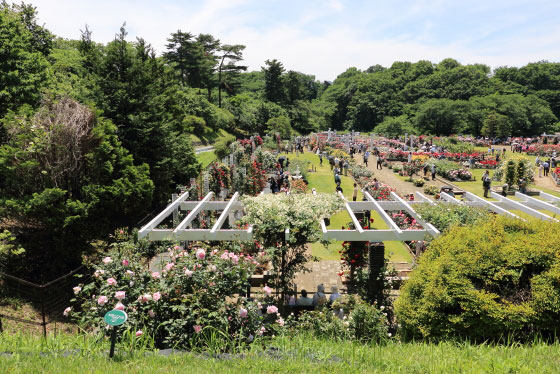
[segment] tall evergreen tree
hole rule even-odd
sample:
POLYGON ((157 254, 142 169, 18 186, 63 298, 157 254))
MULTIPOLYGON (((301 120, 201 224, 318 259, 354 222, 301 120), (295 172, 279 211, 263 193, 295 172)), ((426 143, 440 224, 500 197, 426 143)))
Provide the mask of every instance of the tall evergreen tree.
POLYGON ((238 62, 243 60, 242 53, 245 48, 245 45, 222 45, 220 49, 221 53, 218 68, 218 106, 222 108, 222 89, 226 89, 230 94, 234 93, 236 84, 236 79, 239 75, 240 71, 247 71, 247 66, 236 65, 238 62))
POLYGON ((265 77, 265 96, 266 100, 271 101, 277 103, 281 103, 285 101, 285 88, 283 78, 283 74, 285 70, 282 63, 274 59, 272 60, 265 60, 266 67, 261 68, 264 73, 265 77))

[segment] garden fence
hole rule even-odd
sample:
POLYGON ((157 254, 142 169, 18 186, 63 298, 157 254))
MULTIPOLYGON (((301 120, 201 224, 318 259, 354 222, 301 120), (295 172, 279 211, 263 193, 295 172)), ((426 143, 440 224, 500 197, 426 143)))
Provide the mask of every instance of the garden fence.
POLYGON ((2 292, 8 296, 12 296, 30 302, 35 309, 40 313, 40 320, 35 319, 23 318, 20 316, 9 314, 5 309, 0 315, 0 332, 3 332, 2 319, 6 319, 30 325, 41 326, 43 334, 46 338, 47 332, 47 325, 58 321, 62 318, 64 309, 69 305, 69 301, 72 296, 72 288, 90 278, 89 274, 85 273, 86 267, 82 265, 78 268, 65 275, 47 283, 39 285, 5 273, 0 272, 0 287, 3 288, 2 292), (83 276, 78 279, 77 274, 83 276))

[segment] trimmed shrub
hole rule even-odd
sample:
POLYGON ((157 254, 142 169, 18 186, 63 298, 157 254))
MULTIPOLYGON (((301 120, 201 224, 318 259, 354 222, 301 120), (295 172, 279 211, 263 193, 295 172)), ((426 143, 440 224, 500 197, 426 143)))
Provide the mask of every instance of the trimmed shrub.
POLYGON ((501 217, 496 217, 472 226, 451 228, 448 233, 434 240, 419 262, 419 266, 402 289, 396 304, 397 319, 402 327, 401 333, 404 339, 425 338, 429 339, 462 338, 478 341, 507 339, 528 340, 539 334, 545 338, 557 336, 559 332, 560 307, 560 231, 557 224, 545 222, 529 222, 501 217))

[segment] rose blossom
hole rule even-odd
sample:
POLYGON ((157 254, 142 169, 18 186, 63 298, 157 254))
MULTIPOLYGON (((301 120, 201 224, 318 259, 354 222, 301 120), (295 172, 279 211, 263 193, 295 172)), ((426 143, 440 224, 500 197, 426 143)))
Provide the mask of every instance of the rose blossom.
POLYGON ((196 334, 200 333, 201 329, 202 331, 202 326, 198 325, 195 325, 194 328, 195 333, 198 333, 196 334))
POLYGON ((107 283, 112 286, 115 286, 117 283, 115 279, 111 277, 112 278, 108 278, 107 281, 107 283))
POLYGON ((125 307, 120 301, 115 305, 114 309, 117 310, 119 310, 124 311, 125 307))
POLYGON ((148 313, 151 318, 154 318, 155 316, 155 314, 153 310, 149 310, 148 313))
POLYGON ((160 279, 160 273, 158 272, 152 272, 151 276, 155 279, 160 279))
POLYGON ((271 305, 267 307, 267 314, 274 314, 278 313, 278 308, 276 306, 272 305, 271 305))
POLYGON ((136 337, 138 337, 142 335, 143 333, 143 331, 142 330, 138 330, 135 334, 136 337))
POLYGON ((122 265, 125 266, 129 266, 129 261, 127 259, 123 259, 122 261, 122 265))
POLYGON ((71 307, 67 307, 63 312, 64 317, 65 316, 68 316, 72 309, 71 307))
POLYGON ((184 273, 188 278, 192 277, 193 272, 190 270, 186 268, 185 267, 184 273))
POLYGON ((271 295, 272 289, 270 287, 266 286, 262 288, 264 289, 263 290, 266 295, 269 296, 271 295))
POLYGON ((284 326, 285 322, 282 317, 278 318, 276 321, 280 326, 284 326))
POLYGON ((101 261, 106 265, 107 265, 112 262, 112 261, 111 257, 108 256, 106 257, 101 261))
POLYGON ((239 316, 242 318, 245 318, 246 317, 248 313, 247 309, 241 308, 239 312, 239 316))
POLYGON ((159 292, 155 292, 153 295, 153 300, 156 301, 160 300, 161 296, 161 293, 159 292))
POLYGON ((133 276, 134 274, 134 272, 130 270, 126 270, 126 274, 129 276, 133 276))
POLYGON ((165 267, 167 271, 170 271, 173 267, 175 264, 173 263, 167 263, 165 267))
POLYGON ((125 297, 126 292, 124 291, 117 291, 115 294, 115 298, 119 300, 123 300, 125 297))
POLYGON ((202 248, 196 251, 196 258, 200 260, 204 260, 206 255, 205 251, 202 248))
POLYGON ((101 269, 99 269, 95 271, 94 276, 98 278, 105 273, 105 271, 101 269))
POLYGON ((108 299, 106 296, 100 296, 97 300, 97 301, 100 306, 104 306, 107 303, 108 299))
POLYGON ((145 295, 140 296, 140 301, 144 303, 148 303, 147 302, 152 300, 152 295, 148 294, 143 294, 145 295))
POLYGON ((81 291, 81 287, 77 286, 73 288, 74 294, 76 295, 81 291))

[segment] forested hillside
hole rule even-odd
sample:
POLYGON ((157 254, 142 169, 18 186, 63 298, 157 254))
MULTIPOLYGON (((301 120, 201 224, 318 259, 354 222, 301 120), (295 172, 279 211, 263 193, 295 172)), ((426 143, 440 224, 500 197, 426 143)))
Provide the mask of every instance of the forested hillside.
POLYGON ((12 270, 24 263, 13 256, 23 247, 32 266, 57 272, 65 271, 81 263, 81 255, 94 240, 104 239, 117 227, 133 226, 150 211, 164 205, 178 185, 186 184, 201 171, 193 150, 192 139, 216 139, 223 130, 239 138, 253 134, 278 133, 285 137, 327 129, 383 132, 388 135, 408 133, 440 134, 465 133, 490 136, 531 135, 557 130, 560 113, 560 64, 541 62, 518 68, 498 68, 493 72, 485 65, 463 65, 450 58, 436 64, 428 61, 394 63, 389 69, 376 64, 364 71, 351 67, 332 82, 319 82, 314 76, 290 70, 275 58, 264 61, 260 71, 248 72, 243 62, 244 44, 223 44, 215 36, 178 30, 169 36, 165 51, 155 51, 146 39, 129 40, 125 23, 108 45, 95 42, 95 31, 86 26, 71 40, 59 38, 38 23, 36 11, 31 5, 13 5, 3 2, 0 6, 0 231, 0 267, 10 265, 12 270), (50 261, 54 256, 65 256, 65 261, 50 261))

